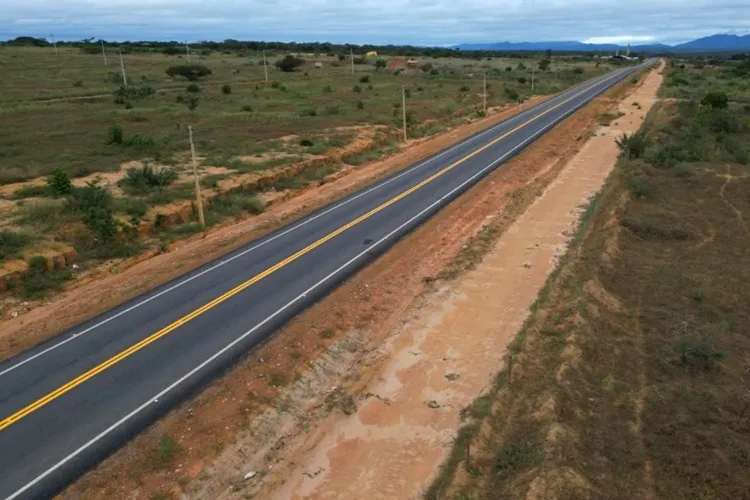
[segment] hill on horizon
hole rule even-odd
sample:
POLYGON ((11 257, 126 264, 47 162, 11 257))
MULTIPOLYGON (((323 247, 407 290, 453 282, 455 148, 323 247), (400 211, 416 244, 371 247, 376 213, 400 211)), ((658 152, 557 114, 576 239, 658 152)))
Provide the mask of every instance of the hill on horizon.
MULTIPOLYGON (((632 45, 631 50, 635 52, 689 52, 712 51, 750 51, 750 35, 716 34, 673 46, 660 43, 637 45, 632 45)), ((514 51, 542 51, 547 49, 561 51, 598 51, 613 52, 617 50, 627 50, 626 46, 614 44, 593 44, 574 41, 506 42, 460 44, 453 47, 462 50, 491 50, 514 51)))

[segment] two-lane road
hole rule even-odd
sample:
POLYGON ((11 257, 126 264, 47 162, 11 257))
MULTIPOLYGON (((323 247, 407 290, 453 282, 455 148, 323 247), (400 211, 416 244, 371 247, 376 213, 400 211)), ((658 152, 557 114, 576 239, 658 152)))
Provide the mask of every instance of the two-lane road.
POLYGON ((269 336, 292 317, 318 299, 553 126, 639 67, 621 69, 590 81, 472 137, 416 165, 322 209, 298 221, 76 327, 0 365, 0 498, 42 498, 53 494, 206 383, 269 336))

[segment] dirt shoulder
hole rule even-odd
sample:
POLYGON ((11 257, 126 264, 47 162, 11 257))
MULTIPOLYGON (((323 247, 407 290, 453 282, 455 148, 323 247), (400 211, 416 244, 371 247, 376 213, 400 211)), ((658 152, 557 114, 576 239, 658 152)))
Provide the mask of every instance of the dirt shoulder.
POLYGON ((58 296, 43 302, 13 302, 0 324, 0 359, 5 359, 72 326, 103 312, 249 242, 324 205, 344 196, 374 181, 403 169, 453 144, 514 115, 531 105, 551 98, 544 96, 524 105, 493 109, 491 115, 431 138, 414 140, 405 144, 402 152, 385 160, 358 167, 345 168, 318 183, 313 183, 307 188, 295 193, 293 198, 276 203, 264 213, 247 220, 230 222, 190 238, 174 242, 165 254, 156 248, 133 258, 108 261, 71 284, 58 296))
MULTIPOLYGON (((274 475, 266 482, 242 479, 250 471, 257 480, 275 470, 288 471, 286 459, 312 434, 322 438, 340 413, 352 413, 357 407, 362 390, 384 361, 383 341, 399 327, 410 307, 418 307, 437 276, 472 267, 477 261, 470 256, 455 260, 465 245, 473 251, 504 231, 555 177, 611 103, 605 98, 590 104, 478 185, 314 307, 299 316, 274 337, 191 402, 172 412, 76 483, 62 496, 69 498, 169 497, 180 495, 199 498, 219 498, 256 493, 259 488, 276 484, 274 475), (490 219, 498 222, 489 233, 482 229, 490 219)), ((628 81, 609 92, 610 97, 622 92, 629 85, 628 81)))
MULTIPOLYGON (((726 160, 726 141, 739 140, 749 129, 718 133, 708 125, 713 115, 748 120, 748 110, 738 105, 725 110, 697 109, 686 103, 656 103, 642 130, 648 139, 645 151, 620 160, 600 195, 588 209, 582 225, 558 272, 549 280, 509 359, 514 363, 498 377, 461 447, 454 447, 452 467, 431 488, 429 498, 519 499, 744 498, 750 491, 747 473, 750 397, 747 390, 748 338, 740 326, 748 321, 748 257, 748 233, 745 218, 750 210, 748 166, 726 160), (703 159, 673 161, 682 151, 698 146, 703 159)), ((648 108, 645 96, 633 100, 648 108)))

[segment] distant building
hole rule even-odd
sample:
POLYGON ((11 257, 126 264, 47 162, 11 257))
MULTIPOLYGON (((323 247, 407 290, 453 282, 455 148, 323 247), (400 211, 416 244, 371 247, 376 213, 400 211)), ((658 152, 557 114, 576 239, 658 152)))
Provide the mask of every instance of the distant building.
POLYGON ((368 57, 376 57, 378 55, 376 51, 368 51, 370 52, 366 52, 365 56, 368 57))

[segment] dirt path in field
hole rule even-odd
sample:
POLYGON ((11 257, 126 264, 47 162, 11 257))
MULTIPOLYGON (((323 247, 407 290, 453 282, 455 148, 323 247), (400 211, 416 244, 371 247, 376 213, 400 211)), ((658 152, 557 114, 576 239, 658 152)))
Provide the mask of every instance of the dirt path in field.
POLYGON ((420 497, 444 459, 459 425, 459 411, 488 388, 493 374, 502 368, 506 347, 526 318, 530 307, 567 246, 586 203, 601 187, 616 162, 617 150, 613 136, 637 130, 655 99, 662 78, 654 69, 641 87, 622 101, 619 107, 624 115, 589 141, 529 209, 512 224, 477 268, 430 296, 422 306, 411 311, 404 322, 390 333, 386 346, 386 360, 361 390, 364 400, 352 415, 330 423, 326 432, 310 436, 297 455, 291 457, 286 468, 279 468, 267 481, 271 486, 261 492, 259 497, 276 499, 333 498, 411 499, 420 497))

